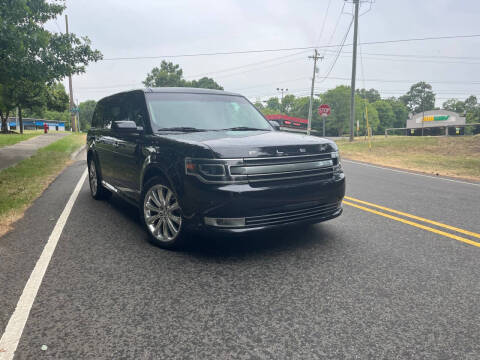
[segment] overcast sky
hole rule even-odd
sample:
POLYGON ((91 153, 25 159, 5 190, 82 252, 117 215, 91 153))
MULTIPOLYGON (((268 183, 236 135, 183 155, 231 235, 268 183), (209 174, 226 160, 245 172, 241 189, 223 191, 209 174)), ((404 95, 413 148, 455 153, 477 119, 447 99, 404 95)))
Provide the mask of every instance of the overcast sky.
MULTIPOLYGON (((86 73, 73 77, 74 97, 80 101, 98 99, 118 91, 141 87, 147 73, 162 60, 161 56, 170 55, 317 46, 324 59, 320 61, 316 93, 321 92, 340 84, 348 84, 351 73, 351 46, 345 46, 327 79, 323 79, 335 60, 337 47, 322 48, 322 46, 341 44, 352 18, 352 3, 341 0, 215 0, 190 1, 184 0, 66 0, 70 31, 90 38, 93 47, 100 50, 105 58, 151 56, 160 58, 129 60, 104 60, 89 66, 86 73)), ((358 57, 357 74, 357 87, 377 88, 384 97, 403 95, 412 83, 423 80, 431 83, 439 106, 448 97, 463 99, 471 94, 480 96, 480 37, 464 39, 434 40, 360 46, 362 62, 358 57)), ((212 77, 227 90, 240 92, 253 100, 277 95, 277 87, 289 89, 288 93, 305 96, 309 91, 312 73, 312 61, 307 58, 314 50, 289 51, 228 55, 167 58, 181 66, 187 79, 194 79, 203 76, 212 77)), ((441 36, 479 34, 480 2, 476 0, 376 0, 373 4, 362 2, 359 24, 359 42, 365 42, 441 36)), ((46 25, 52 31, 64 30, 65 22, 63 17, 46 25)), ((345 43, 351 44, 353 36, 353 25, 345 43)))

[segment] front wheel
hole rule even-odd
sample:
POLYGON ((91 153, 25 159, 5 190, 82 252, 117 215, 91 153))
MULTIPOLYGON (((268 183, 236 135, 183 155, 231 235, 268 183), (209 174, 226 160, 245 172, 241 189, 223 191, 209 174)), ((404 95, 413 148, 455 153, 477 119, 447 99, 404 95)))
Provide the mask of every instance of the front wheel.
POLYGON ((144 192, 143 201, 142 218, 145 226, 150 236, 151 242, 161 247, 170 249, 177 248, 184 242, 185 236, 183 226, 183 219, 179 203, 176 195, 162 179, 158 178, 152 178, 145 186, 146 191, 144 192))

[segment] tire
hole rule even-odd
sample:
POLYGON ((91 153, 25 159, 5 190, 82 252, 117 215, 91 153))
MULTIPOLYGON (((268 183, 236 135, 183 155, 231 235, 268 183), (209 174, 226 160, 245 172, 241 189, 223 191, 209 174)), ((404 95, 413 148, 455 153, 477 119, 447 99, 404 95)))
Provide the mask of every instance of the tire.
POLYGON ((171 185, 161 177, 154 177, 145 184, 141 199, 140 210, 140 217, 149 236, 150 242, 155 245, 167 249, 177 249, 184 245, 186 239, 185 222, 178 200, 176 193, 171 189, 171 185))
POLYGON ((98 169, 97 161, 92 157, 88 162, 88 172, 90 189, 91 195, 94 199, 99 200, 106 199, 111 196, 111 192, 103 187, 98 169))

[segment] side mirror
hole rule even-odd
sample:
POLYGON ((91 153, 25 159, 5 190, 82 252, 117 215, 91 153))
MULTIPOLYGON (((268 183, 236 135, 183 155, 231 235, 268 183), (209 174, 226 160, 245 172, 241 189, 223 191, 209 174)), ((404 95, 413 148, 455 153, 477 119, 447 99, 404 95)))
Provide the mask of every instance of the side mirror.
POLYGON ((137 128, 137 126, 135 122, 130 120, 121 120, 119 121, 114 121, 112 127, 115 130, 120 132, 129 133, 135 133, 140 131, 142 129, 137 128))
POLYGON ((273 120, 271 120, 269 121, 272 126, 276 131, 280 131, 280 125, 277 121, 273 120))

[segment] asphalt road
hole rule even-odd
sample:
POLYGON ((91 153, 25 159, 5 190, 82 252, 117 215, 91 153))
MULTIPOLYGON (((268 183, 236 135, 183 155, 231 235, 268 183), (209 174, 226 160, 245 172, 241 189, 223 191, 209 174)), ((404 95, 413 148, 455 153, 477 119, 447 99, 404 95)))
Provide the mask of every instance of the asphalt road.
MULTIPOLYGON (((147 242, 134 208, 115 197, 106 202, 92 200, 85 181, 64 228, 33 305, 14 359, 374 359, 480 359, 480 307, 480 247, 349 205, 339 219, 305 228, 294 228, 236 238, 198 237, 182 252, 171 252, 154 247, 147 242)), ((480 232, 480 186, 392 171, 344 161, 347 178, 348 196, 474 232, 480 232)), ((12 232, 0 239, 0 335, 4 331, 33 268, 56 222, 85 167, 84 161, 79 161, 65 171, 34 204, 12 232)), ((480 239, 456 231, 442 230, 479 243, 480 239)), ((438 230, 442 227, 427 224, 438 230)))

